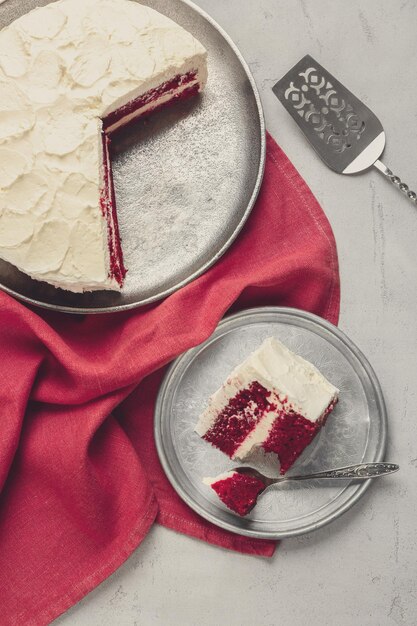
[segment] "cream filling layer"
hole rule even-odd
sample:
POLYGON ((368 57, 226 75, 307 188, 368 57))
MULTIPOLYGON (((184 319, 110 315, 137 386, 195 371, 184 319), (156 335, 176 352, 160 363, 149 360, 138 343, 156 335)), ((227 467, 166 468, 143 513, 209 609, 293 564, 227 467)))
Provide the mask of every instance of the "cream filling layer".
MULTIPOLYGON (((122 119, 118 121, 106 128, 106 133, 112 133, 136 119, 161 105, 170 101, 176 96, 181 94, 188 89, 200 83, 197 79, 196 79, 181 86, 162 95, 158 98, 148 103, 135 111, 133 111, 122 119)), ((127 102, 129 102, 135 99, 133 98, 127 102)))
POLYGON ((232 456, 232 460, 245 460, 252 453, 254 449, 260 446, 267 438, 277 416, 276 412, 271 411, 266 413, 265 414, 254 428, 235 451, 232 456))

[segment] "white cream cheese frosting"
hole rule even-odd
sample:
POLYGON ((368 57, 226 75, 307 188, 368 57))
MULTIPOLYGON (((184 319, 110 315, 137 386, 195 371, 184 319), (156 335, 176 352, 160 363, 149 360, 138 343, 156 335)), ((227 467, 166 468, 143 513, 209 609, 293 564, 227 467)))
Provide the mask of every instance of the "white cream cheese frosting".
POLYGON ((202 480, 203 484, 204 484, 211 487, 214 484, 220 481, 235 477, 235 476, 239 475, 237 471, 231 470, 230 470, 223 473, 222 473, 215 477, 204 477, 202 480))
MULTIPOLYGON (((272 337, 265 340, 262 345, 231 373, 224 385, 210 397, 207 409, 200 415, 195 431, 202 437, 212 428, 219 414, 238 393, 256 381, 271 393, 271 402, 278 407, 285 409, 291 408, 311 422, 316 422, 324 416, 329 406, 337 400, 339 390, 326 379, 315 366, 290 350, 276 338, 272 337)), ((243 460, 266 439, 276 417, 275 410, 265 413, 254 428, 235 451, 231 458, 243 460)))
POLYGON ((107 224, 100 207, 100 193, 103 187, 102 119, 114 110, 179 75, 196 72, 195 82, 202 88, 206 81, 206 50, 192 35, 166 17, 147 7, 128 0, 60 0, 34 10, 18 19, 0 32, 0 257, 32 277, 72 291, 120 288, 109 276, 109 259, 107 224))

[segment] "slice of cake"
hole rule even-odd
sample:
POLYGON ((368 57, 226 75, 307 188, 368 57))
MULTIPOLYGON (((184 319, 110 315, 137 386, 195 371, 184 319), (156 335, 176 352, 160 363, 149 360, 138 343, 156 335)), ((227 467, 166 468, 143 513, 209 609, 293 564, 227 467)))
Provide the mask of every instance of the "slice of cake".
POLYGON ((280 472, 284 474, 314 438, 337 402, 338 390, 309 362, 292 352, 274 337, 264 340, 262 345, 231 373, 224 385, 210 398, 208 407, 199 418, 195 430, 204 439, 233 459, 245 460, 259 448, 277 455, 280 465, 280 472))
POLYGON ((207 478, 203 479, 204 484, 212 488, 225 505, 234 512, 242 516, 247 515, 255 506, 259 495, 265 488, 264 483, 256 477, 242 474, 232 470, 224 473, 214 478, 207 478))
POLYGON ((36 9, 21 17, 0 32, 0 257, 32 277, 75 292, 102 289, 121 289, 126 272, 119 235, 115 196, 112 179, 110 148, 112 134, 121 127, 176 101, 194 96, 203 89, 207 78, 206 50, 192 35, 171 20, 146 6, 130 0, 60 0, 36 9))

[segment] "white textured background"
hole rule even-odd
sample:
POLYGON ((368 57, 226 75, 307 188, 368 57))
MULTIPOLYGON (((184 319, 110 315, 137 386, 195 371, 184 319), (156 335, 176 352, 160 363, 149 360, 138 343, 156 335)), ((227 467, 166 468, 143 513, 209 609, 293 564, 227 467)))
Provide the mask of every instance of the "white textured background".
POLYGON ((380 117, 387 134, 386 163, 417 191, 417 4, 416 0, 195 0, 228 31, 251 66, 264 103, 267 127, 305 178, 330 219, 338 244, 342 284, 342 308, 340 326, 370 359, 382 384, 388 409, 390 430, 387 459, 401 464, 401 473, 372 486, 361 501, 340 519, 314 534, 283 541, 272 561, 230 553, 155 526, 139 549, 115 574, 59 620, 55 626, 216 626, 222 624, 229 626, 387 626, 395 624, 416 626, 417 618, 417 210, 375 171, 354 178, 342 177, 327 170, 306 144, 300 132, 271 92, 271 86, 306 52, 316 58, 380 117))

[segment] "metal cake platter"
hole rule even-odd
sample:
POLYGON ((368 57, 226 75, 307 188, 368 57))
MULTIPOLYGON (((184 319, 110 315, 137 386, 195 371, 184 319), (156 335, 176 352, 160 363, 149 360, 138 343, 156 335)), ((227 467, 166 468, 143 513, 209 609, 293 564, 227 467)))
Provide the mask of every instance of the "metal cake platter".
MULTIPOLYGON (((208 50, 209 80, 204 93, 195 99, 175 105, 126 130, 114 141, 113 172, 125 264, 129 270, 121 293, 103 291, 83 294, 74 294, 31 279, 6 262, 0 260, 0 288, 29 303, 56 310, 75 313, 93 313, 119 311, 145 305, 164 298, 199 276, 217 261, 234 241, 249 215, 261 185, 265 160, 265 130, 262 108, 257 88, 249 70, 239 51, 222 29, 206 14, 187 0, 140 0, 146 5, 168 16, 192 33, 208 50)), ((0 4, 0 29, 36 6, 48 5, 48 0, 7 0, 0 4)))
MULTIPOLYGON (((235 463, 196 434, 194 428, 199 415, 207 405, 208 397, 215 392, 233 369, 268 337, 274 336, 281 340, 292 350, 314 364, 340 391, 339 401, 323 428, 287 474, 306 474, 363 462, 383 461, 386 444, 387 422, 385 405, 379 383, 371 366, 355 345, 335 326, 314 315, 294 309, 270 307, 248 310, 224 319, 207 341, 183 354, 170 367, 160 388, 155 411, 155 437, 160 460, 173 487, 188 505, 207 520, 229 531, 257 538, 276 539, 304 534, 317 529, 334 520, 351 507, 364 493, 371 482, 322 481, 288 482, 271 488, 262 496, 251 513, 242 518, 228 510, 209 487, 202 483, 203 477, 212 477, 243 463, 235 463)), ((278 476, 276 459, 260 455, 252 464, 269 476, 278 476)))

